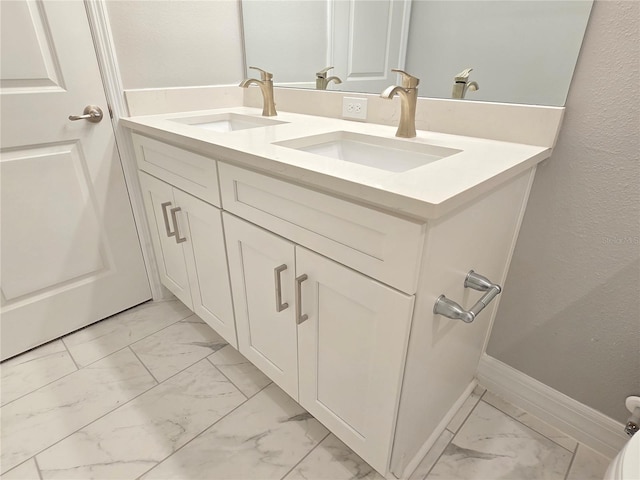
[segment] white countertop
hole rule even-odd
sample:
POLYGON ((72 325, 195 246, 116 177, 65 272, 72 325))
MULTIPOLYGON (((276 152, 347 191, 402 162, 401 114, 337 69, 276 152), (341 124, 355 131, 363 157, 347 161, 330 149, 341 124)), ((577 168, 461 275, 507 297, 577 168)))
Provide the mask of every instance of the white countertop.
POLYGON ((402 215, 420 219, 434 219, 481 195, 534 166, 552 154, 549 148, 418 130, 416 138, 400 139, 395 137, 396 127, 283 112, 272 118, 287 123, 271 126, 226 132, 216 132, 173 121, 171 119, 227 113, 234 113, 259 117, 262 109, 243 107, 133 117, 120 120, 124 125, 132 130, 214 158, 262 172, 402 215), (404 172, 393 172, 313 154, 274 144, 283 141, 338 131, 352 132, 391 139, 403 142, 419 143, 461 150, 461 152, 404 172))

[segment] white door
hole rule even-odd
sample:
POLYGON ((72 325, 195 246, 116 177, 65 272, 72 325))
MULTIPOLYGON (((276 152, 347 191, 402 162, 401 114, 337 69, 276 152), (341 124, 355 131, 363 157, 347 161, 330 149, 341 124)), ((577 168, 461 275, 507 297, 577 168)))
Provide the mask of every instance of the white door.
POLYGON ((396 83, 397 75, 390 69, 404 68, 408 37, 411 0, 381 0, 371 1, 349 0, 334 0, 330 3, 333 10, 330 15, 329 63, 335 68, 330 74, 339 76, 343 82, 336 89, 343 91, 360 92, 381 92, 387 87, 396 83))
POLYGON ((83 2, 1 1, 1 36, 0 93, 2 102, 0 167, 1 183, 1 299, 2 359, 6 358, 147 300, 151 295, 114 137, 83 2), (98 124, 86 120, 70 121, 68 115, 80 115, 89 104, 100 106, 106 117, 98 124))
POLYGON ((161 283, 188 307, 193 310, 190 286, 186 264, 183 237, 177 224, 178 207, 174 198, 174 190, 172 186, 158 179, 143 172, 138 172, 143 195, 147 216, 161 283))
POLYGON ((230 274, 235 309, 239 351, 258 367, 278 385, 294 399, 298 400, 298 368, 297 335, 295 319, 294 276, 295 268, 294 245, 278 236, 224 212, 224 225, 227 244, 230 274))
POLYGON ((308 318, 298 326, 299 383, 299 403, 378 471, 384 474, 387 470, 392 441, 413 308, 414 298, 301 247, 296 247, 297 275, 307 274, 307 280, 302 283, 300 309, 308 318))
POLYGON ((230 344, 237 348, 236 332, 223 231, 221 213, 219 209, 175 188, 174 197, 177 206, 181 209, 176 218, 181 235, 185 238, 185 256, 194 312, 214 329, 230 344))

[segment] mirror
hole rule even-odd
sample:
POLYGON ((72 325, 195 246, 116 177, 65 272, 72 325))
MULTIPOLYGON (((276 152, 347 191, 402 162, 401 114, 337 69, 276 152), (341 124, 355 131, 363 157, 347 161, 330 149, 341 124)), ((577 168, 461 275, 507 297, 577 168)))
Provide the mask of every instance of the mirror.
MULTIPOLYGON (((592 6, 591 0, 242 0, 246 66, 258 66, 273 73, 275 86, 376 93, 399 81, 390 69, 400 68, 420 78, 419 95, 437 98, 453 98, 455 76, 472 67, 465 85, 458 84, 457 94, 469 100, 560 106, 564 105, 592 6), (478 91, 466 87, 472 82, 477 82, 478 91), (334 67, 327 72, 321 72, 328 67, 334 67)), ((255 76, 255 71, 247 70, 247 76, 255 76)))

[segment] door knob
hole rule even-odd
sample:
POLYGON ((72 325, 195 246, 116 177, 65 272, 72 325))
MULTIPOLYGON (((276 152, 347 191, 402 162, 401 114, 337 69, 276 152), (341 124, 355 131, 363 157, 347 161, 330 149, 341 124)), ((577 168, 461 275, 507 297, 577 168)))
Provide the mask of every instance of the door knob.
POLYGON ((98 123, 102 120, 103 116, 103 112, 99 106, 93 105, 89 105, 85 107, 82 115, 71 115, 67 118, 72 121, 82 120, 86 120, 92 123, 98 123))

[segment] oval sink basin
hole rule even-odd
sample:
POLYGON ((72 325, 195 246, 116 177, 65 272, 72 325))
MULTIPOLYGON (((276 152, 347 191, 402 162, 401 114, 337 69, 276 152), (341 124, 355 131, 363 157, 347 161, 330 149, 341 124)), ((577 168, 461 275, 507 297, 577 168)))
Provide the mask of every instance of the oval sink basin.
POLYGON ((265 117, 255 117, 247 115, 243 115, 234 113, 226 113, 222 114, 216 114, 192 117, 176 118, 170 120, 172 121, 208 130, 218 132, 228 132, 269 126, 287 123, 285 122, 265 117))
POLYGON ((398 140, 349 132, 339 131, 313 136, 305 137, 274 143, 274 144, 310 153, 393 172, 404 172, 461 152, 461 150, 402 140, 398 140))

